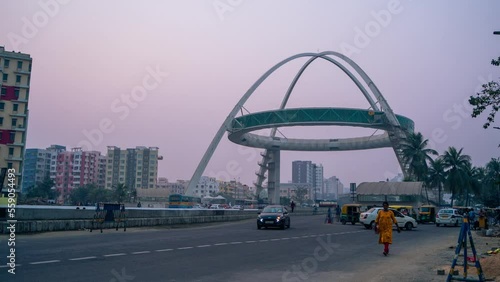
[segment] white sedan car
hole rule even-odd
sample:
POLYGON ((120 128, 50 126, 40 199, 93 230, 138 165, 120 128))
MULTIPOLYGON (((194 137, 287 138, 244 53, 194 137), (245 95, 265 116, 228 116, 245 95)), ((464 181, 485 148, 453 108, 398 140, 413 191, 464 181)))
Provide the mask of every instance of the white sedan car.
POLYGON ((457 209, 447 208, 445 209, 441 209, 437 214, 435 223, 438 228, 441 224, 445 225, 449 225, 458 226, 462 223, 463 219, 462 214, 461 216, 457 209))
MULTIPOLYGON (((360 214, 360 222, 368 229, 372 229, 374 226, 376 217, 379 211, 383 209, 382 207, 376 207, 370 209, 367 211, 360 214)), ((388 209, 394 212, 395 216, 399 227, 407 230, 411 230, 417 227, 417 221, 411 217, 403 215, 402 213, 398 211, 393 209, 388 209)))

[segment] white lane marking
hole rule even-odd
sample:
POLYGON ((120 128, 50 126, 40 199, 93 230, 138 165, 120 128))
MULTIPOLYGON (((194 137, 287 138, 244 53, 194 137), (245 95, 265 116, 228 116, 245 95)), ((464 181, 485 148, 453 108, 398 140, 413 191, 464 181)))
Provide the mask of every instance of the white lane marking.
POLYGON ((173 249, 158 249, 160 250, 155 250, 155 252, 160 252, 173 251, 173 249))
POLYGON ((51 263, 60 262, 60 260, 50 260, 48 261, 33 262, 29 263, 33 265, 40 264, 44 264, 51 263))
MULTIPOLYGON (((10 265, 0 265, 0 268, 5 268, 10 267, 10 265)), ((16 267, 21 266, 21 264, 15 264, 16 267)))
POLYGON ((91 257, 88 257, 74 258, 68 260, 74 261, 83 260, 94 259, 97 257, 93 256, 89 256, 91 257))
POLYGON ((102 255, 105 257, 109 257, 120 256, 127 255, 124 253, 118 253, 114 254, 112 254, 102 255))
MULTIPOLYGON (((245 241, 245 243, 250 243, 265 242, 283 240, 294 239, 307 238, 319 236, 330 235, 340 235, 356 233, 365 232, 363 231, 351 231, 349 232, 330 233, 324 234, 316 234, 306 235, 299 237, 293 236, 295 237, 291 237, 268 239, 264 239, 256 241, 252 240, 248 241, 245 241)), ((34 262, 28 263, 33 265, 53 263, 60 262, 60 260, 51 260, 47 261, 34 262)), ((74 261, 93 259, 97 257, 91 256, 89 257, 73 258, 68 260, 74 261)), ((219 246, 231 244, 233 245, 237 244, 241 244, 244 242, 232 242, 228 243, 217 243, 213 246, 219 246)), ((117 254, 112 254, 102 255, 105 257, 123 256, 127 254, 123 253, 115 253, 117 254)), ((159 249, 153 251, 157 252, 163 252, 172 251, 175 249, 159 249)), ((151 253, 151 251, 141 251, 139 252, 134 252, 130 254, 144 254, 151 253)), ((179 247, 178 250, 192 249, 194 247, 179 247)), ((201 245, 197 248, 209 247, 212 245, 201 245)), ((4 268, 9 267, 6 265, 4 266, 0 266, 0 268, 4 268)), ((16 266, 21 266, 21 264, 16 264, 16 266)))

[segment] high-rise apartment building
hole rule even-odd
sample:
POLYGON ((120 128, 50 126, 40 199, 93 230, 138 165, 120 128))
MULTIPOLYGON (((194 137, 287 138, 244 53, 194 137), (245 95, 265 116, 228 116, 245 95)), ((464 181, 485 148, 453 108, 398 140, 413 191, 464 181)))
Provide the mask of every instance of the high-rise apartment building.
POLYGON ((126 185, 130 189, 145 188, 155 188, 156 184, 158 167, 158 147, 146 147, 140 146, 123 150, 114 146, 108 146, 106 165, 106 174, 105 185, 106 189, 111 189, 115 186, 121 183, 126 185))
POLYGON ((66 151, 62 152, 57 155, 56 173, 55 182, 56 188, 60 194, 58 201, 60 203, 67 203, 72 189, 81 187, 87 184, 92 184, 99 185, 99 179, 103 179, 103 175, 99 175, 99 164, 104 162, 100 152, 96 151, 84 151, 80 148, 73 148, 70 152, 66 151))
POLYGON ((25 150, 25 156, 23 166, 22 193, 26 193, 27 192, 41 182, 46 178, 50 178, 55 181, 56 171, 56 162, 57 154, 66 150, 66 147, 58 145, 51 145, 51 147, 44 149, 30 148, 25 150), (53 174, 50 172, 53 171, 53 174))
POLYGON ((292 164, 292 182, 295 183, 302 183, 313 184, 313 165, 311 161, 293 161, 292 164))
POLYGON ((310 161, 292 161, 292 183, 299 184, 299 183, 308 185, 312 188, 309 192, 309 198, 314 200, 324 198, 322 193, 323 189, 323 166, 320 164, 315 164, 310 161))
POLYGON ((313 164, 313 186, 315 197, 315 199, 325 199, 325 196, 323 192, 323 179, 324 181, 323 174, 323 168, 322 164, 313 164))
MULTIPOLYGON (((5 172, 9 169, 13 169, 15 176, 15 186, 17 191, 21 192, 22 174, 28 117, 28 106, 30 79, 32 63, 32 59, 29 54, 25 54, 18 52, 13 52, 5 51, 4 47, 0 46, 0 73, 1 77, 0 82, 0 169, 5 172)), ((7 186, 8 177, 4 177, 1 189, 7 186)))

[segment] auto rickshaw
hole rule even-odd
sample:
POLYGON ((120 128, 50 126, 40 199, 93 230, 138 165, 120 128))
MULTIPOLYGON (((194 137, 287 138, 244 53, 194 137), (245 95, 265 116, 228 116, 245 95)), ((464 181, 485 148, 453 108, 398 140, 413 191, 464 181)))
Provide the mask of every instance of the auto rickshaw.
POLYGON ((422 205, 419 209, 418 222, 421 223, 426 223, 435 222, 436 211, 436 207, 433 205, 422 205))
POLYGON ((409 216, 417 220, 417 215, 412 205, 392 205, 388 207, 396 210, 407 216, 409 216))
POLYGON ((350 221, 353 226, 356 222, 359 222, 359 218, 361 210, 361 204, 344 204, 341 209, 341 213, 340 220, 343 225, 350 221))

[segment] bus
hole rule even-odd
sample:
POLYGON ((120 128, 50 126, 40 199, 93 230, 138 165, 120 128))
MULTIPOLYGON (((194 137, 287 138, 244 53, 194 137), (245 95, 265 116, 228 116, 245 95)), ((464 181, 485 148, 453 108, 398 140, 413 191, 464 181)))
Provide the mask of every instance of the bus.
POLYGON ((170 194, 169 199, 168 208, 193 208, 193 206, 201 204, 201 198, 193 196, 189 196, 178 194, 170 194))
POLYGON ((234 205, 238 205, 242 207, 244 209, 257 209, 258 205, 257 206, 258 201, 257 200, 247 199, 236 199, 234 205))
POLYGON ((327 207, 336 208, 337 206, 337 202, 332 200, 316 200, 316 204, 320 207, 327 207))

